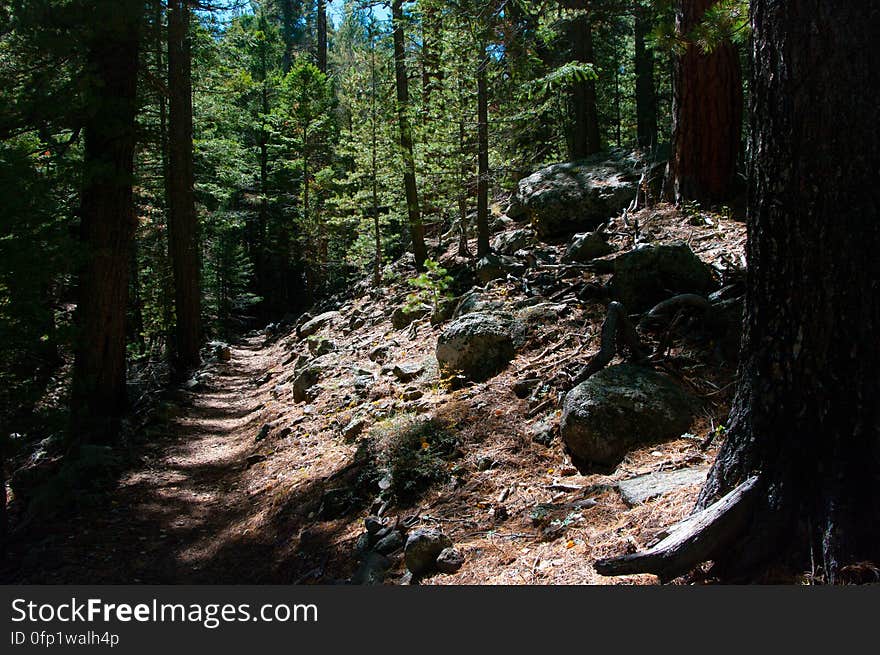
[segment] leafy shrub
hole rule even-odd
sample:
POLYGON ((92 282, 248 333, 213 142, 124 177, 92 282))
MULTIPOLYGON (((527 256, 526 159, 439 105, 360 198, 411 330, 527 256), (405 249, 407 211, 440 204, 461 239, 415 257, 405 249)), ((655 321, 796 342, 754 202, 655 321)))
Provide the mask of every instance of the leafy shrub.
POLYGON ((460 456, 457 438, 450 428, 436 418, 407 414, 386 420, 374 427, 370 433, 379 466, 386 471, 387 491, 400 503, 409 503, 432 484, 447 482, 450 478, 451 461, 460 456))
POLYGON ((408 295, 405 310, 411 312, 421 308, 426 305, 434 311, 439 309, 441 301, 449 298, 453 295, 450 290, 453 280, 446 269, 433 260, 427 259, 425 263, 426 271, 415 277, 408 280, 409 285, 414 286, 417 290, 408 295))

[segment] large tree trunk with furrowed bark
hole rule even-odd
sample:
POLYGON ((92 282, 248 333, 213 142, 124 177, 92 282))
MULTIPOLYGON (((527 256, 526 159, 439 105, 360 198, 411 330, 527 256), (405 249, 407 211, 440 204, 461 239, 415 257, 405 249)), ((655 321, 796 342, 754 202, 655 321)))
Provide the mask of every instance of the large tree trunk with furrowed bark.
POLYGON ((715 574, 726 580, 750 579, 779 566, 799 571, 813 570, 830 583, 860 580, 860 572, 873 572, 880 561, 880 346, 876 333, 880 327, 880 193, 875 182, 880 162, 880 104, 865 101, 865 91, 880 86, 880 56, 874 42, 880 27, 880 0, 846 4, 829 0, 752 1, 754 81, 752 91, 752 116, 747 298, 740 370, 726 439, 703 488, 691 526, 703 534, 681 530, 648 552, 596 563, 598 570, 612 574, 652 571, 668 578, 685 572, 697 562, 713 560, 715 574), (746 512, 736 512, 746 482, 754 488, 746 512))
POLYGON ((876 179, 880 163, 880 105, 865 101, 864 92, 880 85, 880 59, 874 42, 880 26, 880 2, 842 3, 825 0, 793 0, 783 3, 759 0, 752 3, 755 78, 752 95, 753 124, 748 256, 749 274, 742 365, 726 441, 701 495, 701 506, 717 498, 752 471, 760 471, 764 489, 744 540, 724 558, 723 564, 734 573, 752 565, 799 555, 795 564, 807 565, 810 553, 831 582, 838 579, 844 566, 860 560, 880 561, 880 342, 876 336, 880 325, 880 228, 876 179))
POLYGON ((167 185, 169 217, 169 248, 174 277, 176 326, 173 353, 173 364, 180 375, 200 362, 201 328, 201 305, 198 225, 194 195, 192 82, 191 75, 190 13, 189 0, 169 0, 168 21, 169 137, 168 181, 167 185))
MULTIPOLYGON (((689 41, 683 54, 676 58, 673 105, 673 154, 670 163, 670 189, 676 202, 689 201, 711 204, 728 199, 733 192, 740 145, 743 108, 742 75, 737 48, 728 41, 716 44, 710 53, 703 52, 700 45, 689 41)), ((692 31, 700 24, 707 10, 719 0, 678 0, 676 7, 676 32, 682 39, 693 39, 692 31)))
POLYGON ((132 241, 135 227, 132 188, 139 44, 143 3, 132 0, 98 0, 91 5, 89 21, 92 30, 89 36, 85 80, 88 102, 85 126, 84 169, 81 202, 81 238, 85 253, 79 276, 79 295, 77 309, 78 337, 74 364, 71 403, 72 438, 77 441, 109 442, 116 437, 120 418, 126 407, 126 363, 125 322, 132 241))

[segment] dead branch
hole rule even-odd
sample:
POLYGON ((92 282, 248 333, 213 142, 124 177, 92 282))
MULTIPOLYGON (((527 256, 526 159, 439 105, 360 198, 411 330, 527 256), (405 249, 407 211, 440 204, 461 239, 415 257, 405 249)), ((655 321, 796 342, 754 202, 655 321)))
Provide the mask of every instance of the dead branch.
POLYGON ((593 567, 600 575, 611 576, 645 573, 655 574, 664 582, 685 574, 701 563, 712 559, 729 546, 745 529, 758 488, 758 477, 753 475, 719 500, 703 510, 692 515, 673 527, 665 538, 645 552, 598 560, 593 567))

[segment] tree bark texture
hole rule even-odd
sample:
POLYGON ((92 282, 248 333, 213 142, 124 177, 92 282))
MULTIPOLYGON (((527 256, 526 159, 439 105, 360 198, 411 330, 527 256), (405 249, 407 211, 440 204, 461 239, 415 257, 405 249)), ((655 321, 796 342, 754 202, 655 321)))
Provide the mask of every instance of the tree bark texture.
POLYGON ((395 66, 397 109, 401 149, 404 162, 404 184, 412 245, 417 269, 423 270, 427 254, 424 236, 424 226, 422 222, 416 181, 412 131, 408 115, 409 99, 409 84, 405 56, 405 38, 402 0, 393 0, 392 7, 393 43, 395 66))
POLYGON ((180 373, 197 366, 200 360, 201 328, 201 300, 198 225, 194 195, 193 148, 192 64, 190 33, 190 13, 189 0, 169 0, 168 23, 169 139, 168 183, 169 235, 169 250, 173 269, 175 297, 175 336, 173 364, 180 373))
POLYGON ((844 4, 830 0, 752 1, 754 75, 752 113, 747 298, 740 371, 726 439, 700 497, 699 507, 705 507, 756 471, 761 477, 762 491, 748 528, 719 565, 734 575, 777 562, 820 567, 829 583, 846 579, 848 565, 862 561, 880 562, 880 340, 880 259, 880 193, 876 181, 880 165, 880 104, 866 101, 866 91, 880 86, 880 56, 874 40, 880 31, 880 0, 844 4))
POLYGON ((135 227, 132 187, 139 48, 143 3, 133 0, 96 0, 90 7, 89 24, 92 28, 88 39, 85 77, 88 103, 84 131, 84 169, 81 199, 81 238, 85 256, 79 275, 79 294, 76 316, 78 335, 75 357, 71 401, 72 438, 76 441, 108 442, 116 437, 120 418, 126 407, 126 362, 125 323, 131 250, 135 227))
MULTIPOLYGON (((572 117, 569 139, 570 158, 574 160, 581 159, 597 152, 601 149, 601 145, 595 83, 593 79, 575 82, 571 91, 572 117)), ((588 10, 584 10, 573 19, 570 25, 573 60, 582 63, 594 63, 594 58, 591 19, 588 10)))
MULTIPOLYGON (((670 164, 670 187, 676 202, 689 201, 711 204, 728 199, 733 191, 738 157, 740 150, 743 104, 742 75, 737 48, 728 41, 716 45, 710 53, 704 53, 698 44, 689 41, 683 54, 675 58, 673 110, 673 155, 670 164)), ((694 28, 699 25, 707 10, 719 0, 679 0, 676 5, 676 32, 683 39, 689 39, 694 28)))
POLYGON ((648 149, 656 147, 658 131, 657 114, 657 98, 654 77, 654 69, 655 63, 653 49, 647 45, 646 39, 652 28, 651 14, 646 7, 640 5, 635 8, 635 89, 637 132, 637 140, 640 147, 648 149))
POLYGON ((316 60, 318 69, 325 74, 327 73, 328 36, 327 25, 327 0, 317 0, 317 18, 316 22, 317 36, 317 53, 316 60))
POLYGON ((478 258, 489 254, 490 249, 489 210, 488 206, 489 194, 489 149, 488 126, 488 90, 487 69, 489 62, 489 57, 484 43, 481 47, 480 58, 477 73, 478 121, 478 162, 477 207, 478 258))

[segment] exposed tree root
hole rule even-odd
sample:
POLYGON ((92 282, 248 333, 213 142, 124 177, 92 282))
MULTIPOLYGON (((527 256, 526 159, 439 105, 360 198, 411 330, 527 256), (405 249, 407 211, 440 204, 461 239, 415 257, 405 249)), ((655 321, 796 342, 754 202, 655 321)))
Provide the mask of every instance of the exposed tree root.
POLYGON ((637 360, 643 359, 643 347, 633 324, 626 313, 624 305, 618 302, 611 302, 608 307, 607 315, 601 329, 601 340, 600 351, 579 372, 572 381, 573 385, 579 384, 608 365, 616 353, 628 348, 633 357, 637 360))
POLYGON ((711 306, 710 302, 702 296, 695 294, 680 294, 665 300, 657 304, 641 319, 640 324, 642 326, 669 315, 674 311, 688 307, 704 311, 710 310, 711 306))
POLYGON ((661 541, 644 552, 599 560, 595 564, 595 570, 602 575, 611 576, 644 573, 656 574, 664 582, 688 572, 701 563, 710 560, 729 546, 741 535, 749 519, 753 502, 757 496, 758 476, 752 476, 713 504, 682 521, 661 541))

